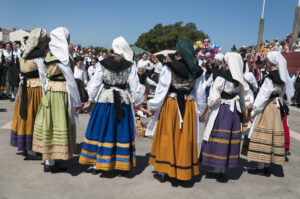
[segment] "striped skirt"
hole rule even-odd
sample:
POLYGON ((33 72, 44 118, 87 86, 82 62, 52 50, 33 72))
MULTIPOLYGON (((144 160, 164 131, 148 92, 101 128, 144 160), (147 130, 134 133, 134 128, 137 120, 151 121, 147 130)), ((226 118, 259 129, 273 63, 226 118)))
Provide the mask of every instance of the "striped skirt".
POLYGON ((20 114, 21 92, 20 93, 16 103, 16 105, 14 109, 13 119, 11 129, 11 138, 10 142, 11 146, 18 147, 18 150, 21 151, 28 150, 32 150, 33 129, 34 127, 35 118, 39 108, 41 102, 42 94, 42 87, 27 87, 27 116, 25 119, 21 118, 20 114))
POLYGON ((210 136, 209 141, 203 141, 201 150, 200 161, 202 165, 209 166, 216 168, 237 168, 239 161, 240 146, 241 134, 241 122, 239 114, 235 107, 234 112, 230 112, 230 106, 226 104, 221 104, 219 111, 214 124, 213 129, 210 136))
POLYGON ((278 106, 271 101, 266 107, 263 112, 259 115, 255 121, 253 131, 250 140, 249 148, 247 156, 248 160, 251 161, 266 163, 272 163, 282 165, 285 163, 285 156, 284 158, 285 150, 284 146, 285 144, 283 123, 281 119, 280 110, 276 107, 278 106))
POLYGON ((186 103, 182 129, 180 129, 180 122, 178 110, 177 100, 170 97, 167 97, 161 110, 154 135, 150 158, 149 163, 154 166, 154 171, 165 173, 174 178, 181 180, 190 180, 194 176, 199 175, 199 171, 197 151, 196 132, 196 113, 194 100, 187 99, 186 103))
POLYGON ((50 160, 61 159, 66 160, 72 158, 76 148, 76 127, 70 123, 70 115, 68 101, 68 92, 52 91, 47 91, 47 93, 42 97, 42 101, 40 106, 35 120, 33 136, 33 145, 32 150, 43 154, 43 160, 50 160))
POLYGON ((136 166, 136 158, 134 136, 134 119, 131 105, 123 104, 123 114, 119 122, 116 118, 114 104, 108 103, 96 103, 93 109, 88 125, 82 149, 79 160, 79 164, 95 165, 97 170, 109 171, 114 169, 127 171, 136 166))

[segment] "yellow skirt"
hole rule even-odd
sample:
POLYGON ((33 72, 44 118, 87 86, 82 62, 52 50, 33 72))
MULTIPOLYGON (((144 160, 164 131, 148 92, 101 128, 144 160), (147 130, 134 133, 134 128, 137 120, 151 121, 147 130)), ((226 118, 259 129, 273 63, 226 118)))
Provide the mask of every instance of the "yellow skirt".
POLYGON ((16 103, 16 105, 14 109, 13 119, 11 129, 11 140, 10 142, 12 146, 18 147, 18 150, 21 151, 28 150, 32 150, 32 141, 34 125, 35 119, 41 102, 42 94, 42 87, 27 87, 27 117, 24 119, 22 119, 19 112, 20 112, 20 107, 22 91, 18 92, 20 93, 16 103))
POLYGON ((285 145, 284 138, 284 132, 283 123, 281 119, 280 110, 276 107, 278 106, 271 101, 266 107, 263 112, 258 117, 255 121, 252 135, 250 139, 250 142, 247 156, 248 160, 257 162, 268 163, 272 163, 282 165, 285 163, 285 158, 284 156, 285 152, 284 143, 285 145))
POLYGON ((154 136, 149 164, 153 165, 156 172, 166 173, 170 177, 182 180, 191 180, 192 177, 199 174, 198 158, 197 153, 196 130, 196 113, 195 104, 193 99, 187 99, 185 106, 185 112, 182 129, 180 129, 180 120, 179 118, 177 100, 170 97, 167 97, 161 110, 154 136))

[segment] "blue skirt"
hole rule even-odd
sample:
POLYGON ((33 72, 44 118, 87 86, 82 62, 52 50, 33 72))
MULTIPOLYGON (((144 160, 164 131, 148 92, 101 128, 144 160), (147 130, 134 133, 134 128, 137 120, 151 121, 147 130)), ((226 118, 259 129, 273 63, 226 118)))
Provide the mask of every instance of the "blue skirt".
POLYGON ((122 118, 118 121, 115 114, 114 104, 108 103, 96 103, 93 109, 88 125, 82 149, 79 160, 79 164, 95 165, 97 170, 102 170, 107 171, 115 169, 120 170, 130 170, 131 168, 136 166, 136 161, 134 137, 134 119, 131 105, 122 104, 123 109, 122 118))

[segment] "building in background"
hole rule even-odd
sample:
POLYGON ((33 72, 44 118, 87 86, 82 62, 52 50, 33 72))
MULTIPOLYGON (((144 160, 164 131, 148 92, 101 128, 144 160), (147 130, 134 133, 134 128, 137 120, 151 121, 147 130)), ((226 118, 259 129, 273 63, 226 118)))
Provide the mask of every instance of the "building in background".
POLYGON ((13 29, 13 31, 9 33, 9 41, 20 41, 22 42, 22 46, 23 44, 24 46, 23 39, 24 36, 28 36, 30 32, 30 31, 20 29, 20 30, 13 29))
POLYGON ((5 29, 0 27, 0 41, 6 42, 10 41, 9 38, 11 31, 5 29))

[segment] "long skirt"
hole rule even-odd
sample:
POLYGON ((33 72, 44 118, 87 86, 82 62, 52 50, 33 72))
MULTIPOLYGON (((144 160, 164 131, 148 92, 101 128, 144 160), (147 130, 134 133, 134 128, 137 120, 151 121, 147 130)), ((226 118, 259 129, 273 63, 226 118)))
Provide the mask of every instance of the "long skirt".
POLYGON ((210 136, 209 141, 203 141, 202 146, 200 160, 201 164, 206 166, 210 166, 216 168, 238 168, 240 150, 241 130, 241 122, 239 114, 235 108, 233 112, 230 109, 230 105, 225 104, 221 104, 218 114, 214 123, 213 129, 210 136))
POLYGON ((284 115, 284 116, 282 120, 283 120, 284 133, 285 143, 285 151, 288 152, 290 148, 290 133, 288 124, 287 120, 287 116, 285 112, 284 115))
POLYGON ((14 109, 13 119, 11 129, 11 138, 10 142, 11 146, 18 147, 18 150, 21 151, 28 150, 32 150, 32 146, 33 132, 35 119, 41 102, 42 96, 42 87, 27 87, 27 116, 25 119, 21 118, 20 114, 21 92, 17 100, 16 105, 14 109))
POLYGON ((18 87, 20 81, 19 72, 20 74, 20 69, 18 65, 19 64, 12 64, 12 65, 8 67, 8 74, 9 86, 14 89, 14 88, 18 87))
POLYGON ((64 92, 54 91, 48 91, 42 98, 42 102, 39 108, 36 118, 34 126, 33 139, 33 151, 38 152, 43 154, 43 160, 52 160, 59 159, 66 160, 72 157, 76 147, 76 130, 75 126, 71 125, 70 120, 70 113, 68 103, 68 93, 64 92))
POLYGON ((80 96, 81 102, 84 103, 88 101, 89 97, 87 92, 84 86, 84 83, 79 79, 75 79, 77 86, 80 96))
POLYGON ((196 115, 195 102, 191 99, 187 99, 185 106, 185 113, 183 117, 183 125, 181 130, 180 127, 180 120, 178 110, 177 100, 170 97, 167 97, 161 109, 160 115, 156 125, 152 146, 149 164, 153 165, 156 172, 166 173, 171 177, 180 180, 191 180, 193 176, 199 175, 199 169, 197 153, 196 130, 196 115))
POLYGON ((136 166, 136 161, 134 129, 134 117, 132 112, 132 108, 130 104, 122 104, 123 110, 121 119, 117 120, 115 112, 115 105, 111 103, 96 103, 93 109, 88 125, 82 149, 79 160, 79 164, 91 165, 95 165, 97 170, 109 171, 114 169, 119 170, 129 171, 131 168, 136 166))
POLYGON ((259 115, 255 121, 253 131, 250 140, 249 148, 247 156, 248 160, 257 162, 268 163, 272 163, 282 165, 285 163, 284 134, 283 123, 281 119, 280 110, 276 107, 278 106, 271 101, 266 107, 263 112, 259 115))

